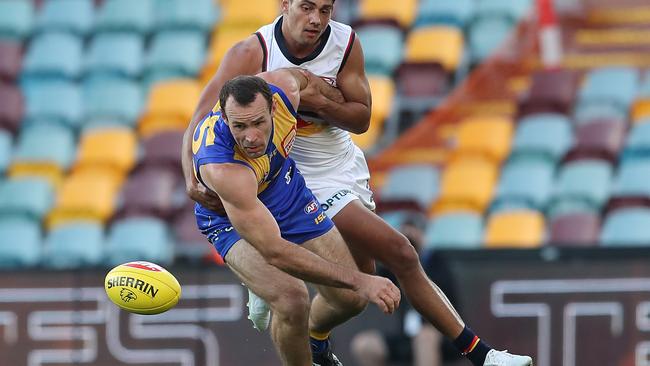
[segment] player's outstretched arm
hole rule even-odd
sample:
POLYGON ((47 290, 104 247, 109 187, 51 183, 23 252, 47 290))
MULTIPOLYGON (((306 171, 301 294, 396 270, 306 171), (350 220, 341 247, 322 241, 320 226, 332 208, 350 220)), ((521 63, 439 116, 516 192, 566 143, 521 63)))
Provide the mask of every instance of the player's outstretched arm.
POLYGON ((208 164, 200 167, 201 178, 213 190, 219 194, 231 222, 241 237, 255 247, 266 260, 270 264, 294 276, 309 282, 335 287, 352 289, 364 298, 375 303, 386 313, 391 313, 399 306, 400 296, 399 290, 387 279, 380 277, 367 275, 355 270, 330 262, 300 246, 282 239, 278 226, 272 215, 257 197, 257 184, 254 173, 247 167, 237 164, 208 164))
POLYGON ((313 82, 310 78, 310 83, 318 83, 319 92, 315 93, 302 93, 301 107, 305 107, 316 112, 324 119, 342 129, 358 134, 366 132, 370 124, 371 101, 370 87, 365 73, 363 52, 358 37, 356 37, 347 61, 337 77, 337 89, 331 86, 319 78, 313 82))
POLYGON ((181 155, 183 174, 186 184, 186 192, 190 198, 211 210, 223 215, 225 213, 217 195, 198 182, 193 174, 192 151, 192 135, 197 125, 214 106, 218 100, 219 93, 223 85, 229 80, 238 75, 253 75, 261 71, 262 61, 262 51, 256 36, 252 35, 234 46, 226 53, 215 74, 204 89, 189 125, 184 134, 181 155))

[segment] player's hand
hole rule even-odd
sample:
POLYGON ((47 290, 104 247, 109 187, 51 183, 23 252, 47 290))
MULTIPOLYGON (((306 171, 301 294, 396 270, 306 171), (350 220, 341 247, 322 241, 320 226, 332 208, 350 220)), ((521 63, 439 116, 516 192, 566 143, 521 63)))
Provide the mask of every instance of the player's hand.
POLYGON ((187 178, 188 181, 186 185, 186 192, 191 199, 221 216, 226 216, 226 213, 220 198, 216 193, 210 190, 203 185, 199 183, 197 179, 192 175, 191 177, 187 178))
POLYGON ((382 277, 364 274, 360 285, 357 291, 361 297, 366 299, 378 305, 381 310, 386 314, 392 314, 398 307, 401 299, 401 295, 399 290, 391 281, 386 278, 382 277))

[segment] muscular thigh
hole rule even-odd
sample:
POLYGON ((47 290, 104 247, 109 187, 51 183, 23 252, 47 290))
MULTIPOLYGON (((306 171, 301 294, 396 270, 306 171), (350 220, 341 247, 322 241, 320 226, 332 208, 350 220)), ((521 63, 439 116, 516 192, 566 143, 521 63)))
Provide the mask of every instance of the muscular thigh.
POLYGON ((303 281, 290 275, 267 263, 260 253, 250 244, 244 240, 239 240, 228 252, 226 258, 227 264, 234 273, 241 279, 244 284, 256 294, 271 304, 278 296, 284 296, 288 293, 293 293, 293 291, 306 291, 306 287, 303 281))

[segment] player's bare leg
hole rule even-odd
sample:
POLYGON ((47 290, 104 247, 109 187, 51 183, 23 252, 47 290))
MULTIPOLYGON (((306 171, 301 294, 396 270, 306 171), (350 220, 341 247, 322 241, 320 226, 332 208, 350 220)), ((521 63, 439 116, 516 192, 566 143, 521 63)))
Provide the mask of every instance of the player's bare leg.
POLYGON ((240 241, 232 247, 226 256, 226 262, 231 269, 244 283, 248 287, 268 303, 274 313, 271 324, 271 336, 284 366, 300 366, 311 365, 312 359, 309 343, 308 332, 308 325, 310 301, 309 295, 304 282, 268 264, 257 250, 244 240, 240 241))

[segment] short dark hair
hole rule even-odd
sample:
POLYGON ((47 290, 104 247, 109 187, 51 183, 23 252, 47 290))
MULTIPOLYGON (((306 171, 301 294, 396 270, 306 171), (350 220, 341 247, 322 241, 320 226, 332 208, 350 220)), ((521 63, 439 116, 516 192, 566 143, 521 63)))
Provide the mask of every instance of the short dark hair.
POLYGON ((221 89, 219 97, 219 101, 222 113, 225 117, 225 111, 227 100, 231 95, 240 106, 247 106, 255 100, 257 94, 260 94, 266 100, 270 111, 272 104, 272 93, 267 82, 260 77, 247 75, 240 75, 226 82, 221 89))

